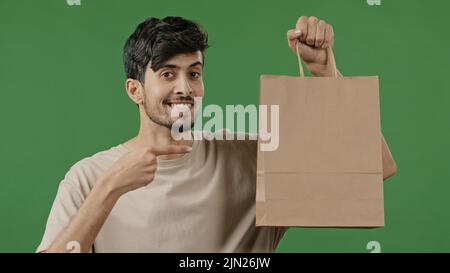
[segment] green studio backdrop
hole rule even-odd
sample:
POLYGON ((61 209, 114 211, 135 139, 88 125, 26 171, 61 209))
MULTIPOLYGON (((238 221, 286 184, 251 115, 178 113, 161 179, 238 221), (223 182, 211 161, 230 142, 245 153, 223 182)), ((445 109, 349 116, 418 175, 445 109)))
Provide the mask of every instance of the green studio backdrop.
POLYGON ((398 165, 398 174, 385 183, 385 207, 386 227, 381 229, 335 229, 291 228, 278 247, 278 252, 369 252, 368 243, 374 240, 380 244, 382 252, 450 252, 450 218, 449 214, 450 172, 449 160, 450 120, 449 52, 450 44, 447 19, 450 14, 450 2, 446 0, 382 0, 380 5, 369 5, 366 0, 217 1, 81 0, 79 5, 68 5, 67 0, 0 0, 0 113, 1 123, 0 146, 0 252, 33 252, 41 240, 49 211, 59 183, 70 167, 80 159, 125 141, 137 133, 139 122, 137 109, 127 96, 124 87, 125 79, 121 57, 123 44, 139 22, 151 16, 162 17, 170 15, 182 16, 197 21, 208 31, 211 46, 206 53, 205 79, 206 93, 204 104, 258 104, 260 74, 298 75, 297 59, 287 46, 286 31, 294 26, 299 15, 314 15, 333 24, 336 34, 335 51, 338 67, 344 75, 380 75, 382 130, 398 165))

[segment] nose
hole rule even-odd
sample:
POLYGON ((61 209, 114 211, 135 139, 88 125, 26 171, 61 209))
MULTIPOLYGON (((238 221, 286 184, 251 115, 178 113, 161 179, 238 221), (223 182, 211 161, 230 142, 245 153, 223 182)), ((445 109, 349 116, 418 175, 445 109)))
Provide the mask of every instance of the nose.
POLYGON ((186 78, 182 77, 180 77, 179 82, 179 84, 177 84, 177 88, 175 93, 178 95, 189 96, 187 95, 192 96, 194 91, 190 85, 188 80, 186 78))

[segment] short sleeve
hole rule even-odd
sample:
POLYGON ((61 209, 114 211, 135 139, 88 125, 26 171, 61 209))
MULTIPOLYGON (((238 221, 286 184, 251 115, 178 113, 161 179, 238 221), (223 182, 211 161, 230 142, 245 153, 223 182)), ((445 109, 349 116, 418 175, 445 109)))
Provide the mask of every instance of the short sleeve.
POLYGON ((80 191, 71 181, 66 178, 60 184, 54 201, 49 215, 47 221, 45 232, 41 242, 36 251, 37 252, 41 252, 45 250, 49 247, 60 232, 67 226, 71 219, 77 212, 83 203, 84 202, 84 198, 80 191))

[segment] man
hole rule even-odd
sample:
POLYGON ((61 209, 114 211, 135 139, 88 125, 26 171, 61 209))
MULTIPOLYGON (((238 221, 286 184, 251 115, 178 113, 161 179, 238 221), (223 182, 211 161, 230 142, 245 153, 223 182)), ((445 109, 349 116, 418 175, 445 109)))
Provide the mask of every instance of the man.
MULTIPOLYGON (((60 185, 48 219, 45 233, 37 252, 67 252, 71 246, 78 246, 81 252, 274 252, 286 229, 277 227, 255 227, 256 155, 257 148, 256 141, 247 140, 221 141, 174 140, 171 135, 171 128, 175 120, 170 114, 175 107, 188 107, 194 117, 194 98, 204 96, 202 73, 205 51, 207 47, 207 35, 194 22, 178 17, 167 17, 162 20, 151 18, 140 24, 127 41, 124 48, 124 61, 127 78, 126 89, 128 96, 138 107, 140 115, 140 129, 137 136, 124 143, 77 162, 68 172, 60 185)), ((287 32, 288 44, 294 52, 298 40, 302 59, 314 76, 332 76, 332 69, 327 54, 327 48, 333 46, 334 38, 333 28, 325 22, 314 17, 300 17, 295 28, 287 32)), ((396 165, 383 138, 383 175, 385 180, 396 173, 396 165)))

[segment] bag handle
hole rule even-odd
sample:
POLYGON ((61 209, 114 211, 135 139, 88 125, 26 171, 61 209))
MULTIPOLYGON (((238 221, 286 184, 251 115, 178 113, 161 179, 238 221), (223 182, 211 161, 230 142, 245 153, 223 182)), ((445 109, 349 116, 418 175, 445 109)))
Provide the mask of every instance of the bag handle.
MULTIPOLYGON (((333 68, 333 77, 337 78, 339 75, 337 71, 337 68, 335 59, 334 54, 330 46, 328 47, 327 48, 327 56, 329 56, 329 62, 330 60, 333 68)), ((300 77, 305 77, 302 62, 299 51, 299 42, 297 39, 296 46, 296 51, 299 65, 300 77)))

